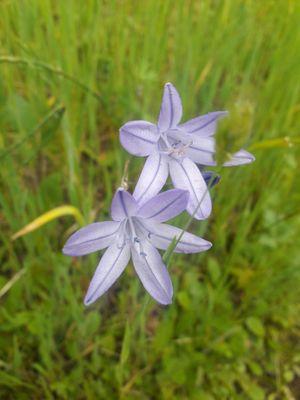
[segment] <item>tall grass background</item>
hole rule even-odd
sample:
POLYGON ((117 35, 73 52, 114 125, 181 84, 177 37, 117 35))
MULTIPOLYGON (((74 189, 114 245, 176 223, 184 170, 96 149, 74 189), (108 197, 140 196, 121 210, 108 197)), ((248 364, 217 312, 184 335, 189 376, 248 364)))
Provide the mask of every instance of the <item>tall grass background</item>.
MULTIPOLYGON (((300 397, 299 294, 300 177, 299 170, 300 3, 296 0, 233 0, 171 1, 95 0, 33 1, 2 0, 0 4, 0 268, 0 399, 189 399, 202 400, 225 399, 296 399, 300 397), (124 122, 134 119, 157 120, 163 85, 170 80, 179 90, 184 106, 184 120, 209 111, 228 109, 231 113, 228 121, 221 125, 217 137, 220 154, 245 147, 256 155, 255 163, 241 167, 221 169, 221 182, 212 190, 214 205, 212 216, 206 221, 193 223, 189 229, 214 243, 213 249, 201 255, 174 256, 169 267, 175 289, 174 303, 167 308, 144 302, 145 294, 131 266, 109 292, 87 310, 82 301, 100 254, 74 259, 62 256, 61 249, 68 235, 81 225, 108 218, 110 202, 115 189, 119 186, 128 155, 119 144, 118 129, 124 122), (38 229, 15 233, 49 210, 38 229)), ((129 186, 134 187, 143 159, 130 159, 129 186)), ((189 216, 184 215, 176 222, 184 224, 189 216)))

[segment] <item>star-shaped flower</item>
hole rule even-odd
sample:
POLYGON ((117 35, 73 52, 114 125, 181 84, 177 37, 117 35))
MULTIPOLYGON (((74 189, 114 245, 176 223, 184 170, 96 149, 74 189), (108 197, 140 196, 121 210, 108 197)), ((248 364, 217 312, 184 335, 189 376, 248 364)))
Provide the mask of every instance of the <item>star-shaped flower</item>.
MULTIPOLYGON (((93 223, 79 230, 69 238, 63 249, 64 254, 72 256, 82 256, 108 247, 100 261, 87 292, 84 302, 87 306, 92 303, 111 287, 123 271, 132 257, 134 268, 144 287, 155 300, 162 304, 171 304, 173 292, 172 283, 167 270, 157 249, 167 249, 174 238, 179 238, 182 232, 179 228, 163 223, 181 213, 186 207, 189 195, 187 191, 176 189, 163 192, 149 199, 141 206, 130 193, 120 187, 114 196, 111 207, 111 221, 93 223)), ((175 248, 175 252, 184 253, 195 253, 205 251, 211 247, 211 243, 188 232, 184 232, 175 248)))
MULTIPOLYGON (((182 106, 180 97, 176 89, 171 83, 166 83, 164 90, 161 108, 157 124, 141 120, 128 122, 120 128, 120 141, 124 148, 130 153, 137 156, 148 156, 133 195, 138 202, 144 202, 161 190, 170 174, 174 187, 188 191, 190 195, 187 206, 187 211, 197 219, 205 219, 210 215, 212 206, 210 197, 205 180, 196 164, 203 166, 213 166, 217 164, 214 159, 215 149, 215 140, 213 136, 216 130, 218 120, 227 115, 226 111, 213 112, 195 118, 179 125, 182 115, 182 106)), ((231 160, 225 163, 224 166, 230 166, 251 163, 255 156, 242 149, 233 155, 231 160)))

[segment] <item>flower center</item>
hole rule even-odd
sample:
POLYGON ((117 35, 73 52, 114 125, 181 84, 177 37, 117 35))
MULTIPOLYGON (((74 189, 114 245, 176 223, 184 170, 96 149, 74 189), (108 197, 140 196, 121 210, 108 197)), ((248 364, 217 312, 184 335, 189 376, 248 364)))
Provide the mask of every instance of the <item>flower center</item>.
POLYGON ((143 256, 146 256, 146 253, 144 252, 141 240, 136 231, 135 223, 132 217, 128 217, 126 221, 126 240, 128 240, 135 248, 138 253, 143 256))
POLYGON ((186 150, 192 145, 193 141, 191 140, 186 140, 185 142, 182 140, 183 136, 181 132, 176 130, 172 130, 164 132, 160 133, 160 138, 158 142, 158 149, 161 153, 166 154, 172 157, 177 158, 181 158, 186 156, 186 150))

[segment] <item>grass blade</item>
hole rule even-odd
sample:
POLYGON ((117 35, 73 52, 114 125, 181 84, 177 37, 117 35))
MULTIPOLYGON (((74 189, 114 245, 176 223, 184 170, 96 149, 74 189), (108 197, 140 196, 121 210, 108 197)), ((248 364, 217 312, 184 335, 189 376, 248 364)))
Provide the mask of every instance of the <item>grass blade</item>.
POLYGON ((43 214, 14 234, 12 235, 11 239, 14 240, 38 229, 42 226, 53 220, 63 216, 69 215, 73 215, 76 220, 80 224, 78 225, 83 225, 84 221, 83 217, 79 210, 75 207, 70 205, 64 205, 55 208, 43 214))

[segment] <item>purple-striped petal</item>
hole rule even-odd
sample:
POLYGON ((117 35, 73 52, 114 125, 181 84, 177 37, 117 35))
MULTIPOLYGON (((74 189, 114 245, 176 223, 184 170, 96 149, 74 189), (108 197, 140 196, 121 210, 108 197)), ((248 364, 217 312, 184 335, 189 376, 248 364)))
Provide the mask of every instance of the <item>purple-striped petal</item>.
MULTIPOLYGON (((157 223, 152 221, 148 221, 138 220, 137 224, 139 228, 147 239, 151 242, 153 246, 160 249, 165 250, 169 247, 174 238, 178 239, 182 233, 182 229, 166 224, 157 223)), ((188 232, 184 232, 179 241, 174 251, 178 253, 196 253, 208 250, 212 245, 210 242, 188 232)))
POLYGON ((171 128, 175 127, 180 121, 182 116, 182 106, 180 97, 175 87, 170 83, 166 83, 164 89, 162 101, 161 108, 158 120, 158 126, 161 132, 164 132, 171 128))
POLYGON ((149 122, 145 121, 132 121, 127 123, 120 128, 120 141, 123 147, 131 154, 138 156, 146 156, 152 153, 159 139, 159 135, 158 131, 157 126, 149 122))
POLYGON ((102 222, 94 223, 90 224, 74 233, 68 240, 65 245, 62 252, 66 255, 75 256, 80 256, 88 254, 102 249, 107 247, 113 243, 115 239, 120 226, 120 222, 108 221, 102 222))
POLYGON ((205 182, 200 171, 194 162, 187 158, 185 158, 181 161, 176 159, 171 159, 169 162, 170 173, 172 181, 175 187, 184 190, 188 190, 190 195, 187 207, 187 211, 197 219, 205 219, 210 215, 212 207, 210 195, 205 182))
POLYGON ((186 155, 197 164, 205 165, 210 166, 216 166, 216 161, 214 160, 215 148, 215 139, 211 137, 203 138, 195 135, 191 135, 192 137, 190 146, 186 150, 186 155))
POLYGON ((93 277, 91 281, 86 295, 84 301, 84 305, 89 305, 99 298, 103 294, 109 289, 118 278, 121 274, 127 265, 130 259, 130 246, 127 244, 120 248, 117 244, 112 244, 106 251, 102 257, 93 277))
POLYGON ((132 256, 134 268, 144 287, 153 298, 160 303, 166 305, 172 302, 173 289, 171 279, 159 253, 149 242, 143 241, 141 245, 143 249, 142 253, 138 253, 136 249, 132 247, 132 256))
POLYGON ((122 188, 119 188, 116 192, 112 201, 111 208, 111 216, 114 221, 121 221, 127 217, 135 215, 138 208, 137 202, 136 201, 131 194, 126 191, 122 188))
POLYGON ((250 153, 245 150, 242 149, 232 155, 230 160, 224 163, 223 165, 227 167, 228 166, 236 166, 250 163, 254 161, 255 161, 255 157, 250 153))
POLYGON ((195 118, 188 121, 178 126, 183 129, 188 133, 200 135, 202 137, 213 136, 216 130, 218 120, 228 115, 228 111, 217 111, 213 112, 195 118))
POLYGON ((148 219, 152 219, 156 221, 161 222, 166 221, 176 216, 185 210, 187 205, 189 194, 188 192, 183 190, 177 189, 172 189, 159 194, 153 197, 141 206, 137 213, 137 216, 148 219))
POLYGON ((168 175, 168 164, 165 155, 155 152, 149 156, 145 163, 135 188, 133 195, 137 202, 141 205, 154 196, 161 190, 165 183, 167 179, 168 175))

